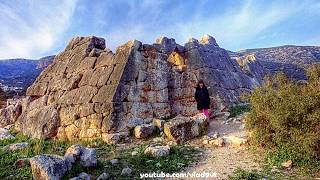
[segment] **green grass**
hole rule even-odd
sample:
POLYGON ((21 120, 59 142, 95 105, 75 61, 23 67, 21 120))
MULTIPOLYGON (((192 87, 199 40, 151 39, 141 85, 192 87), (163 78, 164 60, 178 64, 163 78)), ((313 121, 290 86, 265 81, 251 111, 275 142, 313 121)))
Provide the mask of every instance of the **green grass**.
POLYGON ((228 177, 231 180, 256 180, 264 178, 268 178, 270 179, 266 173, 260 171, 254 170, 249 170, 251 171, 244 170, 240 168, 239 168, 235 170, 233 175, 228 177))
POLYGON ((276 170, 267 165, 262 168, 262 170, 245 170, 241 168, 237 168, 229 178, 231 180, 259 180, 263 179, 272 180, 287 180, 306 179, 312 179, 311 177, 307 176, 300 171, 295 169, 289 170, 281 169, 277 168, 276 170))
MULTIPOLYGON (((15 139, 4 140, 0 141, 0 179, 32 179, 32 174, 30 165, 20 168, 14 166, 15 160, 22 158, 28 158, 40 154, 51 154, 64 155, 67 148, 74 144, 80 144, 86 146, 95 147, 97 150, 98 165, 94 168, 85 168, 77 164, 73 165, 72 169, 66 173, 64 179, 68 179, 75 176, 81 172, 85 172, 96 177, 102 173, 107 172, 114 178, 126 179, 126 177, 120 177, 121 172, 124 167, 130 167, 133 171, 133 177, 140 177, 139 173, 156 172, 162 172, 169 173, 178 172, 192 163, 199 160, 200 157, 196 155, 199 151, 191 147, 181 146, 174 146, 172 147, 169 155, 161 158, 154 158, 148 155, 143 154, 144 151, 148 144, 134 145, 130 147, 121 148, 107 144, 101 141, 81 142, 69 142, 53 140, 33 140, 21 135, 17 134, 15 139), (7 152, 2 150, 2 147, 9 144, 19 142, 29 142, 29 147, 23 150, 14 152, 7 152), (119 164, 115 166, 111 165, 110 160, 115 158, 119 160, 119 164), (132 151, 137 151, 138 155, 134 156, 130 155, 132 151)), ((132 177, 127 177, 127 179, 132 179, 132 177)))
POLYGON ((250 105, 236 105, 231 107, 229 113, 230 111, 230 116, 229 116, 230 118, 235 117, 244 113, 245 112, 249 112, 250 110, 250 105))

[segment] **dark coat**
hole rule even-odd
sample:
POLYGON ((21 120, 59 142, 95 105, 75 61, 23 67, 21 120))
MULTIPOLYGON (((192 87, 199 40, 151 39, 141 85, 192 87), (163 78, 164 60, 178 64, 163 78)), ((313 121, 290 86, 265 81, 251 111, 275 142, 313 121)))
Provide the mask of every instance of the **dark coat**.
POLYGON ((206 109, 210 109, 210 99, 207 87, 205 85, 203 88, 197 87, 196 90, 195 95, 195 99, 197 103, 197 109, 199 110, 206 109))

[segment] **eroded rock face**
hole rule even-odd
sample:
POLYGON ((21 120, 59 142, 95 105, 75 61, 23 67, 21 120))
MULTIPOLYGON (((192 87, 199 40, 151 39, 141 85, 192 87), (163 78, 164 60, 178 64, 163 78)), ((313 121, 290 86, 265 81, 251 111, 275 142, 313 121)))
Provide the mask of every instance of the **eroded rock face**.
MULTIPOLYGON (((199 79, 204 79, 209 89, 212 100, 211 108, 220 110, 232 103, 239 101, 240 94, 250 91, 259 84, 258 80, 244 72, 235 60, 230 59, 226 50, 220 48, 213 37, 206 35, 201 40, 191 39, 183 46, 176 44, 175 40, 164 37, 159 38, 154 45, 143 44, 135 39, 119 47, 115 53, 106 48, 104 39, 95 37, 79 37, 72 39, 64 51, 56 56, 53 63, 46 68, 27 91, 27 96, 33 100, 27 106, 22 108, 22 113, 17 120, 16 129, 31 137, 42 138, 49 138, 54 137, 71 140, 76 139, 90 140, 100 138, 111 141, 110 133, 125 132, 133 128, 128 126, 130 119, 142 119, 146 123, 154 118, 162 119, 176 115, 191 116, 197 114, 196 104, 193 98, 196 84, 199 79)), ((142 124, 141 120, 137 124, 142 124)))

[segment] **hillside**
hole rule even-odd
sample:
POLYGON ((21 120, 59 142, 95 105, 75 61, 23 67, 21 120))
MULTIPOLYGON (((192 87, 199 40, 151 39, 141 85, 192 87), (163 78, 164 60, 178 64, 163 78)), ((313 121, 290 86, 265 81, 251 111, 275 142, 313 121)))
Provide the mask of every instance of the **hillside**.
POLYGON ((12 59, 0 60, 0 82, 3 86, 12 87, 16 87, 19 89, 24 89, 31 85, 32 83, 36 78, 42 71, 44 69, 50 64, 52 63, 54 56, 48 56, 42 58, 38 60, 26 59, 12 59))
POLYGON ((272 73, 280 71, 284 71, 290 78, 297 79, 306 79, 303 68, 304 67, 311 64, 320 62, 320 47, 316 46, 299 46, 287 45, 285 46, 274 47, 268 48, 249 49, 241 51, 235 52, 228 51, 229 55, 234 58, 236 57, 243 58, 249 55, 254 55, 257 60, 261 62, 262 65, 272 73))

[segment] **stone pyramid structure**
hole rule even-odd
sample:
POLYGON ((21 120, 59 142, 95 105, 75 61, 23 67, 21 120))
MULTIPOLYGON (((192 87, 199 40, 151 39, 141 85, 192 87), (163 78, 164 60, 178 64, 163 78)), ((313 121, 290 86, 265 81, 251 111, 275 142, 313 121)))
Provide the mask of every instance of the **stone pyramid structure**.
MULTIPOLYGON (((261 77, 243 70, 237 62, 230 58, 226 50, 220 48, 213 37, 206 35, 199 40, 191 39, 183 46, 176 43, 174 39, 163 37, 157 39, 155 43, 151 45, 133 40, 117 48, 115 53, 108 49, 104 39, 96 37, 77 37, 71 40, 64 51, 57 55, 51 65, 47 67, 31 86, 27 89, 27 97, 22 104, 22 113, 15 122, 15 128, 28 136, 36 138, 55 138, 72 140, 77 139, 96 139, 110 133, 128 131, 127 124, 134 119, 143 119, 146 123, 151 122, 153 118, 167 119, 177 115, 190 116, 197 113, 196 104, 194 99, 195 85, 199 79, 203 79, 208 87, 212 100, 212 109, 218 111, 229 105, 239 102, 239 96, 245 92, 249 92, 261 83, 261 77)), ((261 70, 259 62, 251 62, 250 69, 254 71, 253 65, 261 70)))

